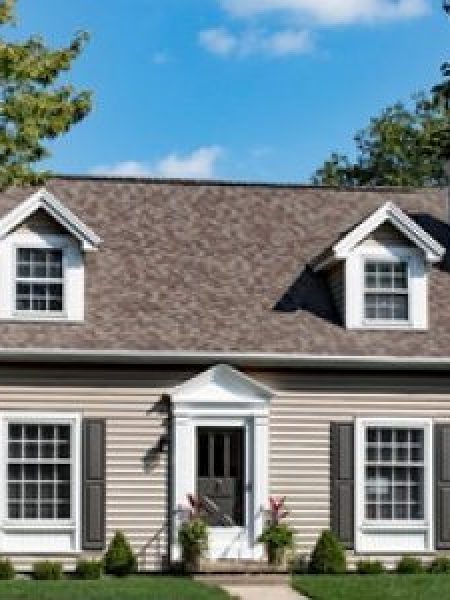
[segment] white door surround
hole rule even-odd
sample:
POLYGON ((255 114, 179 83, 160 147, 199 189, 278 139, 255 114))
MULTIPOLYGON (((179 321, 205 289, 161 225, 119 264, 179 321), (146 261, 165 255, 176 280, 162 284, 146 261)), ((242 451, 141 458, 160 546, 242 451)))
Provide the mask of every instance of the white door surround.
POLYGON ((268 502, 268 450, 269 402, 273 394, 270 389, 227 365, 217 365, 174 389, 171 394, 172 408, 172 459, 171 556, 173 561, 179 559, 180 553, 177 541, 178 528, 186 514, 187 504, 187 494, 196 494, 196 478, 197 474, 196 451, 197 428, 201 426, 214 427, 243 427, 245 431, 245 518, 243 527, 214 527, 209 529, 209 559, 225 558, 260 559, 263 555, 263 547, 256 542, 264 526, 264 512, 268 502))

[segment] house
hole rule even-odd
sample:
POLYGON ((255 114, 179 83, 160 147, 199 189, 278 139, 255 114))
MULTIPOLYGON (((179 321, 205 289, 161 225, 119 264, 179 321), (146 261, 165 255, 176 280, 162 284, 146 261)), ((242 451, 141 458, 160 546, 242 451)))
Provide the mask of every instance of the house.
POLYGON ((262 529, 269 496, 285 496, 298 552, 309 553, 322 529, 332 527, 348 549, 349 560, 376 555, 389 564, 405 552, 428 556, 450 549, 450 282, 448 202, 447 189, 369 189, 345 190, 299 186, 55 176, 43 189, 13 188, 0 194, 0 553, 12 557, 18 569, 27 570, 36 557, 55 558, 70 568, 79 555, 99 556, 116 529, 123 530, 134 546, 141 571, 162 570, 179 557, 176 533, 190 493, 202 496, 209 512, 211 559, 263 559, 263 550, 256 540, 262 529))

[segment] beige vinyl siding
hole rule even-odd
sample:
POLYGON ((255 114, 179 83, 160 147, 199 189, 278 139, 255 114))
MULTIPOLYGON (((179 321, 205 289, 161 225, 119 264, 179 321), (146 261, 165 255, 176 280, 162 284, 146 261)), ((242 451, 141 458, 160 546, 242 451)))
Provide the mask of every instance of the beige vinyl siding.
MULTIPOLYGON (((270 432, 270 494, 277 496, 285 496, 290 522, 295 530, 297 552, 309 555, 320 532, 330 526, 330 423, 334 421, 350 421, 357 417, 432 417, 438 422, 450 421, 450 395, 414 394, 381 394, 285 393, 274 398, 271 405, 270 432)), ((388 566, 394 564, 398 557, 382 557, 388 566)), ((350 565, 358 558, 349 553, 350 565)))
MULTIPOLYGON (((168 494, 167 455, 158 451, 157 447, 161 436, 167 434, 167 405, 161 402, 161 393, 154 389, 140 388, 68 388, 64 387, 32 388, 2 387, 0 391, 0 410, 31 410, 80 412, 83 417, 100 417, 106 419, 106 531, 108 542, 116 530, 124 531, 137 553, 140 570, 161 570, 167 564, 167 500, 168 494)), ((45 558, 41 556, 14 555, 14 563, 19 570, 28 570, 33 561, 45 558)), ((76 555, 44 556, 50 559, 61 560, 66 568, 71 569, 75 565, 76 555)), ((84 554, 94 556, 93 552, 84 554)))

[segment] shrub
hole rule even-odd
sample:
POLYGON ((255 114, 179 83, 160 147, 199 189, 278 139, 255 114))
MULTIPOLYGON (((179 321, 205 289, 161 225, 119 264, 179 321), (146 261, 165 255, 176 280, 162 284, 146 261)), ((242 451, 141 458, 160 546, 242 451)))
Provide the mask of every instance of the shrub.
POLYGON ((289 563, 289 571, 293 574, 304 574, 308 572, 308 563, 306 555, 294 555, 291 559, 289 563))
POLYGON ((309 572, 316 574, 337 574, 346 572, 346 558, 344 549, 340 543, 331 531, 325 529, 321 534, 311 555, 309 566, 309 572))
POLYGON ((450 558, 446 556, 441 556, 435 558, 431 563, 429 567, 429 572, 435 574, 446 573, 450 573, 450 558))
POLYGON ((357 572, 360 574, 370 574, 374 575, 383 573, 385 570, 384 566, 382 562, 377 560, 373 561, 369 560, 360 560, 357 564, 357 572))
POLYGON ((103 565, 102 561, 94 560, 89 560, 79 559, 76 565, 75 576, 80 579, 89 580, 99 579, 102 575, 103 565))
POLYGON ((32 577, 36 580, 60 580, 62 577, 62 565, 60 562, 44 561, 38 561, 33 564, 32 571, 32 577))
POLYGON ((14 579, 15 575, 15 570, 13 565, 9 559, 1 559, 0 562, 0 580, 7 580, 14 579))
POLYGON ((208 528, 205 521, 198 517, 194 517, 184 522, 179 529, 178 534, 178 540, 182 550, 182 559, 184 568, 188 570, 197 570, 199 566, 199 561, 207 549, 208 545, 208 528))
POLYGON ((119 576, 125 576, 131 574, 136 571, 137 565, 136 558, 130 545, 124 534, 119 531, 117 531, 111 541, 104 558, 104 567, 107 574, 119 576))
POLYGON ((399 561, 396 566, 397 573, 404 574, 419 574, 424 572, 424 567, 420 559, 412 556, 404 555, 399 561))

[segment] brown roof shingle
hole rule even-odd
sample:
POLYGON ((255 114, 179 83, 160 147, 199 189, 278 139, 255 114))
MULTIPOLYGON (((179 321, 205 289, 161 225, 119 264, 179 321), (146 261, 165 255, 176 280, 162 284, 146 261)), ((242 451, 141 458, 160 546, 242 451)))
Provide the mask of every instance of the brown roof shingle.
MULTIPOLYGON (((307 187, 133 180, 113 180, 105 178, 59 177, 48 182, 47 188, 103 239, 98 251, 87 255, 86 284, 86 320, 80 324, 0 323, 0 348, 43 348, 169 351, 268 352, 351 355, 450 356, 450 271, 448 263, 433 268, 430 275, 430 326, 428 332, 382 331, 347 331, 337 320, 326 287, 306 266, 343 232, 387 201, 392 201, 415 218, 443 245, 449 247, 449 231, 447 225, 447 192, 443 189, 404 190, 400 189, 346 190, 307 187)), ((30 194, 30 190, 15 188, 0 194, 0 217, 30 194)))

